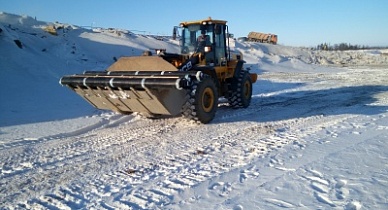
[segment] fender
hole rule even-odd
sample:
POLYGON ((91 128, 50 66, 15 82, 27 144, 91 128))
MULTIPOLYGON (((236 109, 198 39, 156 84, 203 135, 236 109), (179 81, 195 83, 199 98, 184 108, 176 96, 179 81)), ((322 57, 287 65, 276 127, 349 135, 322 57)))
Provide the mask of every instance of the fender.
POLYGON ((243 64, 246 62, 242 60, 239 60, 235 68, 234 74, 234 78, 237 78, 242 70, 243 64))

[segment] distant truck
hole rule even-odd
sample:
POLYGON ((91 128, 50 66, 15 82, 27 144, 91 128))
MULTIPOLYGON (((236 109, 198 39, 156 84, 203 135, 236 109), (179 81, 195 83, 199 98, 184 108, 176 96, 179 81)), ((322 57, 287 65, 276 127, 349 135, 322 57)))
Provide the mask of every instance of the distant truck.
POLYGON ((247 41, 255 42, 268 43, 273 44, 277 44, 278 38, 279 37, 275 34, 266 33, 256 32, 251 32, 248 34, 247 41))

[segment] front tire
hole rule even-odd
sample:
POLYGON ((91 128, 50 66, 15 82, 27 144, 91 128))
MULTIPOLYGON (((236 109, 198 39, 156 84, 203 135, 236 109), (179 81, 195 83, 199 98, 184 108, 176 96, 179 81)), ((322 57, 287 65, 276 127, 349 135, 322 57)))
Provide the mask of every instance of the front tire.
POLYGON ((218 105, 218 94, 216 86, 213 80, 210 76, 206 76, 202 81, 194 83, 191 88, 188 92, 188 99, 184 105, 182 113, 186 117, 205 124, 208 123, 214 119, 215 115, 218 105))

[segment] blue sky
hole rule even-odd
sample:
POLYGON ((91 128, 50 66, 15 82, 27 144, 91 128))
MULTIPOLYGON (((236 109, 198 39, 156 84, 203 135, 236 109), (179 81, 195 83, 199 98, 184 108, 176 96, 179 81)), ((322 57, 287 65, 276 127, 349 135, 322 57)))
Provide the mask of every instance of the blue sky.
POLYGON ((0 11, 14 14, 31 16, 43 21, 69 23, 81 26, 94 26, 120 28, 139 31, 145 31, 144 33, 167 35, 172 33, 172 28, 182 21, 195 20, 211 17, 215 19, 228 20, 229 31, 237 37, 245 36, 251 31, 271 33, 278 34, 280 44, 295 46, 315 46, 324 42, 335 44, 344 42, 354 44, 374 46, 379 45, 388 46, 388 0, 251 0, 243 1, 231 0, 194 0, 190 1, 174 0, 114 0, 110 1, 104 0, 0 0, 0 11))

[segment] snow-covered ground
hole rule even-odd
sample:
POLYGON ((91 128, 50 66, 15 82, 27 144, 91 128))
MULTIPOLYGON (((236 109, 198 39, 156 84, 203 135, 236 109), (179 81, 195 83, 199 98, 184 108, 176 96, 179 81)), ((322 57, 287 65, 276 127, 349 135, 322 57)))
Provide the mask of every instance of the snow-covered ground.
POLYGON ((285 46, 242 42, 232 43, 235 49, 243 52, 246 67, 259 74, 259 80, 255 84, 251 106, 245 109, 230 109, 221 103, 215 118, 209 125, 197 125, 179 117, 175 118, 152 120, 133 115, 128 116, 96 110, 70 90, 58 84, 59 78, 65 74, 80 73, 86 70, 103 70, 120 56, 140 55, 145 49, 164 48, 171 52, 178 51, 178 42, 170 40, 162 41, 149 36, 136 35, 124 30, 87 30, 73 25, 37 21, 30 17, 0 13, 0 130, 0 209, 268 209, 388 209, 388 56, 386 51, 378 50, 336 52, 325 52, 285 46), (62 26, 55 36, 43 30, 48 25, 62 26))

